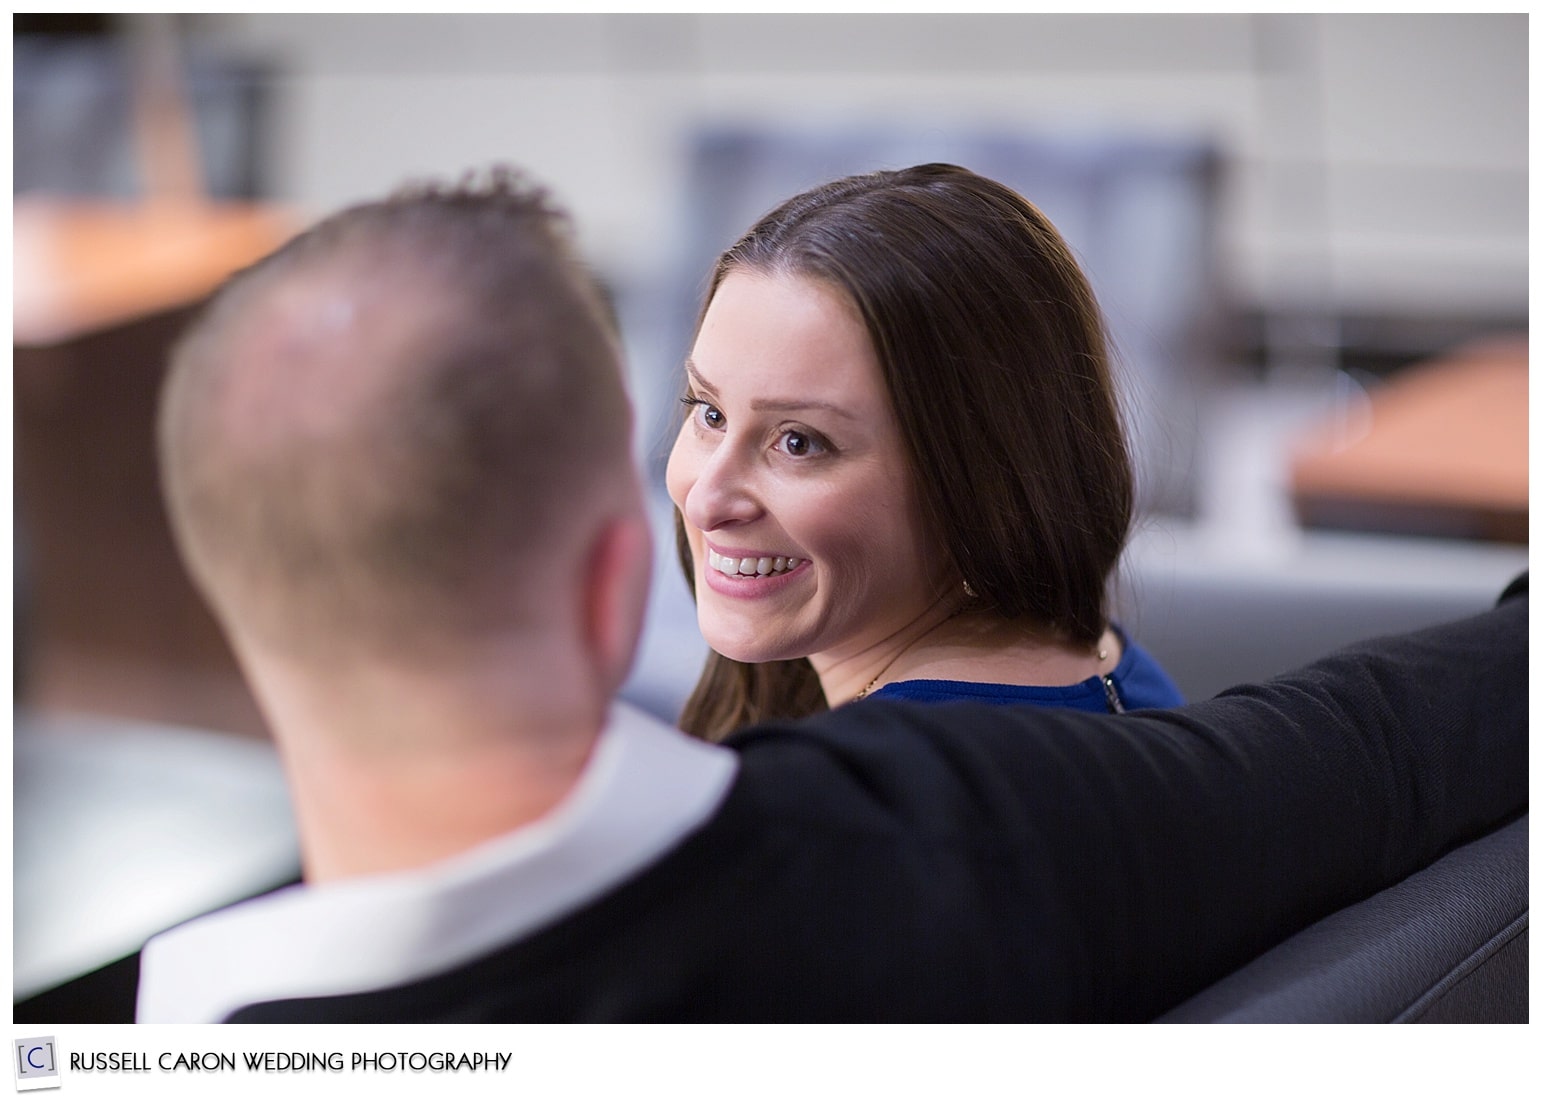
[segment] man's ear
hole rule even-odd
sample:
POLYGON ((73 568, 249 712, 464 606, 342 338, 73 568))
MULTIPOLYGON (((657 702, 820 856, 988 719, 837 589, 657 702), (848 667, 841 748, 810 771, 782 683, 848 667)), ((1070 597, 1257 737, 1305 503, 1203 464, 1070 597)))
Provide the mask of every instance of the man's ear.
POLYGON ((613 693, 626 678, 634 658, 645 615, 652 570, 652 539, 646 518, 639 513, 609 519, 596 534, 588 558, 589 567, 586 579, 585 640, 606 688, 613 693))

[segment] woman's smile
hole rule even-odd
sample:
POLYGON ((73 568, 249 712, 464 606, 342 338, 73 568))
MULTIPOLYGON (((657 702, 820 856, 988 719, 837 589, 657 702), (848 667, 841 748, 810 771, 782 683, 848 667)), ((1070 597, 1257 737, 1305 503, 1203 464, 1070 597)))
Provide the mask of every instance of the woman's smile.
POLYGON ((723 555, 708 547, 708 567, 727 576, 760 577, 786 572, 794 569, 802 562, 797 557, 744 555, 736 556, 723 555))

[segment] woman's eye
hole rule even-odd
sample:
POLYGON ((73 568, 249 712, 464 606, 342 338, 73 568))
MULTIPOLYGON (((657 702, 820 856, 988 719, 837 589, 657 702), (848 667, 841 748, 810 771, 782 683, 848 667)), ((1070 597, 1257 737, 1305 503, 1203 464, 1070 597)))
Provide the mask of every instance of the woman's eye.
POLYGON ((825 449, 824 445, 812 435, 798 431, 785 431, 779 441, 779 447, 791 457, 805 457, 821 452, 825 449))
POLYGON ((715 430, 721 428, 725 420, 722 412, 714 406, 702 400, 692 397, 682 397, 680 401, 693 409, 692 415, 698 424, 706 429, 715 430))

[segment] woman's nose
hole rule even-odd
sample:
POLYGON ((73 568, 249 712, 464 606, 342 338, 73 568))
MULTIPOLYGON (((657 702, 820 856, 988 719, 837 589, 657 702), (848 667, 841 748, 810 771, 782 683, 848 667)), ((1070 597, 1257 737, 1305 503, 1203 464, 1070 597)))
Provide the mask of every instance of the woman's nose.
POLYGON ((754 520, 763 512, 753 485, 752 472, 731 444, 724 442, 713 449, 710 454, 683 455, 677 451, 670 462, 669 477, 672 487, 678 480, 681 493, 672 493, 687 522, 701 530, 711 530, 754 520))

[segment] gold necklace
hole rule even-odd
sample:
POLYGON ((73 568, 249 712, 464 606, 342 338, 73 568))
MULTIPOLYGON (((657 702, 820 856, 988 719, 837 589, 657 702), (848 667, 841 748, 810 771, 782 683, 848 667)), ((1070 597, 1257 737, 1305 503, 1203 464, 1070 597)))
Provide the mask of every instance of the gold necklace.
POLYGON ((893 666, 902 656, 927 636, 959 615, 965 607, 961 605, 953 610, 946 618, 931 627, 902 648, 881 667, 879 671, 851 700, 861 700, 866 697, 878 682, 893 666))
MULTIPOLYGON (((919 637, 897 652, 863 688, 853 697, 852 701, 864 699, 878 682, 902 655, 923 638, 919 637)), ((1108 659, 1108 651, 1104 648, 1098 648, 1097 655, 1099 665, 1098 669, 1101 673, 1101 665, 1108 659)), ((956 610, 946 620, 950 620, 961 611, 956 610)))
POLYGON ((860 700, 866 697, 878 681, 915 642, 911 644, 906 646, 896 653, 864 687, 854 696, 853 701, 860 700))

